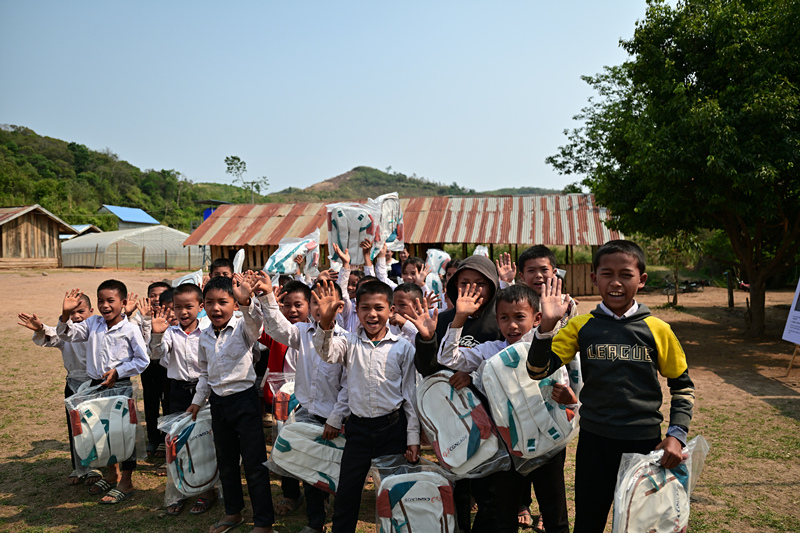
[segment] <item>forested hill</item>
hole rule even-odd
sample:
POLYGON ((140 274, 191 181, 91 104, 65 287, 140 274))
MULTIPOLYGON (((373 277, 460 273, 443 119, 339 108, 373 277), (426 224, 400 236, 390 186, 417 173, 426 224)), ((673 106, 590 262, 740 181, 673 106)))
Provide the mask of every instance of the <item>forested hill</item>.
MULTIPOLYGON (((101 152, 91 150, 80 144, 42 136, 25 127, 2 125, 0 129, 0 206, 39 204, 71 224, 92 223, 105 230, 115 229, 114 222, 108 215, 96 215, 97 210, 104 204, 141 208, 164 224, 188 232, 193 222, 202 220, 202 211, 208 206, 194 203, 203 200, 218 200, 237 203, 250 203, 251 191, 232 185, 213 183, 193 183, 176 170, 142 170, 121 159, 108 149, 101 152)), ((367 167, 357 167, 352 170, 304 189, 289 188, 267 196, 255 195, 256 203, 356 200, 396 191, 401 197, 422 196, 491 194, 543 194, 560 192, 556 190, 535 188, 505 189, 482 193, 455 184, 447 185, 396 172, 390 173, 367 167)), ((271 189, 285 180, 277 177, 271 177, 271 189)))

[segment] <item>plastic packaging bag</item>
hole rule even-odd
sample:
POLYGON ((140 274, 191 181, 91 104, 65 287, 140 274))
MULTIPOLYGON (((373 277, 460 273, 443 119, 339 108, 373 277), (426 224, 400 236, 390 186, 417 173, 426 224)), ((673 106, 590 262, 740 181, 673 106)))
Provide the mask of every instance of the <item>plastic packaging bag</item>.
POLYGON ((234 267, 233 273, 237 273, 241 274, 244 262, 245 256, 245 249, 240 249, 236 253, 232 262, 234 267))
POLYGON ((211 416, 210 405, 206 404, 198 413, 194 422, 191 413, 181 412, 158 418, 158 429, 165 433, 167 472, 167 484, 165 492, 165 506, 173 505, 187 497, 199 496, 217 486, 219 479, 219 474, 211 424, 211 416))
POLYGON ((369 199, 367 204, 373 206, 380 211, 380 225, 382 240, 390 251, 402 251, 404 247, 404 232, 403 215, 398 194, 395 192, 379 196, 375 199, 369 199))
POLYGON ((457 390, 449 384, 449 379, 454 373, 450 370, 441 370, 425 378, 417 389, 417 408, 420 424, 427 435, 440 466, 448 470, 459 479, 483 477, 497 471, 509 470, 511 463, 508 453, 500 441, 486 409, 477 396, 467 387, 457 390))
POLYGON ((327 220, 329 257, 333 261, 341 261, 340 257, 334 252, 333 243, 337 244, 342 250, 347 250, 350 255, 350 264, 354 266, 363 265, 364 261, 363 253, 359 244, 366 239, 372 242, 370 257, 374 260, 383 245, 380 227, 380 210, 373 205, 369 205, 354 203, 336 203, 327 205, 327 220))
POLYGON ((489 251, 487 247, 483 245, 477 245, 472 255, 476 256, 479 255, 486 257, 489 257, 489 251))
POLYGON ((302 255, 305 259, 304 272, 313 278, 319 274, 317 267, 319 263, 319 228, 302 238, 289 238, 281 239, 278 249, 270 256, 263 270, 273 276, 282 274, 295 275, 300 273, 298 264, 294 260, 302 255))
POLYGON ((129 459, 144 460, 146 456, 144 428, 137 404, 138 389, 132 381, 117 382, 112 388, 101 388, 101 385, 81 387, 78 392, 64 400, 71 419, 72 437, 78 463, 74 468, 82 473, 94 468, 120 463, 129 459))
POLYGON ((451 258, 449 254, 442 250, 434 248, 427 249, 426 263, 430 268, 432 273, 442 276, 445 276, 445 267, 447 263, 451 258))
POLYGON ((202 286, 203 274, 202 269, 196 271, 176 279, 171 282, 173 288, 183 284, 189 283, 194 284, 198 286, 202 286))
POLYGON ((323 439, 324 424, 320 422, 305 409, 300 408, 295 414, 294 421, 283 425, 276 438, 266 465, 272 472, 282 476, 294 477, 324 491, 335 494, 338 487, 342 456, 346 439, 341 434, 332 440, 323 439))
POLYGON ((450 533, 457 531, 453 493, 453 477, 442 468, 422 458, 418 464, 409 464, 403 455, 389 455, 374 459, 370 470, 376 489, 376 521, 380 531, 388 533, 433 532, 450 533))
POLYGON ((295 420, 294 415, 299 403, 294 396, 295 372, 280 373, 276 372, 269 372, 265 377, 266 382, 265 393, 267 389, 271 394, 273 419, 272 434, 272 442, 275 443, 279 433, 284 424, 293 422, 295 420))
POLYGON ((684 459, 676 468, 666 469, 659 464, 663 455, 663 450, 654 451, 646 455, 638 454, 623 454, 620 465, 614 499, 614 503, 612 533, 621 533, 645 531, 662 532, 685 532, 688 525, 690 506, 690 497, 704 465, 705 458, 709 450, 708 442, 701 436, 697 436, 689 442, 683 451, 684 459))

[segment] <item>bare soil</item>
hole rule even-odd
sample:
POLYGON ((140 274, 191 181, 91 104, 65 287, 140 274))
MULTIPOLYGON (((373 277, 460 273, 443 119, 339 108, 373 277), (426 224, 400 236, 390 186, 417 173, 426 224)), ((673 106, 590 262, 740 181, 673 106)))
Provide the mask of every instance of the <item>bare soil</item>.
MULTIPOLYGON (((736 292, 736 307, 728 309, 725 289, 707 288, 704 292, 679 295, 680 310, 658 308, 668 299, 661 293, 641 294, 638 300, 648 305, 656 315, 670 323, 686 351, 697 392, 695 415, 690 435, 703 434, 712 448, 693 498, 690 531, 773 532, 800 531, 800 368, 786 376, 793 346, 780 339, 793 295, 789 290, 767 294, 767 334, 759 340, 742 338, 746 293, 736 292)), ((48 270, 0 271, 0 281, 5 288, 0 294, 0 522, 1 531, 71 531, 88 528, 100 531, 203 531, 223 513, 219 503, 207 515, 189 516, 187 508, 179 518, 163 516, 164 478, 155 477, 156 462, 142 463, 133 478, 138 491, 133 501, 116 506, 102 506, 82 487, 66 487, 65 476, 71 471, 63 406, 64 371, 59 351, 33 346, 29 330, 16 325, 18 312, 37 313, 47 324, 55 324, 65 290, 76 287, 85 289, 92 296, 97 283, 111 277, 123 280, 131 291, 143 295, 149 282, 178 276, 173 272, 48 270)), ((374 531, 374 493, 368 485, 359 531, 374 531)), ((297 532, 305 525, 304 507, 275 525, 279 532, 297 532)), ((566 470, 568 494, 574 486, 574 445, 570 446, 566 470)), ((582 312, 589 312, 600 299, 596 297, 580 298, 582 312)), ((280 499, 279 481, 273 478, 273 498, 280 499)), ((668 409, 669 397, 665 382, 665 413, 668 409)))

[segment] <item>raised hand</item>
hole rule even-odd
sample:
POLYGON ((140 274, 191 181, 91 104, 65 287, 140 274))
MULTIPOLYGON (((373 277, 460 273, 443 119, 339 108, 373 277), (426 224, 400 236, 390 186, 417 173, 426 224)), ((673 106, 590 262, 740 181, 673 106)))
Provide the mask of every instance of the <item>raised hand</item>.
POLYGON ((153 317, 153 309, 150 303, 149 298, 140 298, 136 305, 143 317, 153 317))
POLYGON ((233 294, 240 306, 249 306, 253 290, 251 283, 252 277, 245 278, 242 274, 234 274, 234 280, 238 275, 239 281, 233 283, 233 294))
POLYGON ((253 291, 257 294, 262 293, 266 294, 273 290, 270 276, 262 270, 255 273, 254 277, 252 279, 253 286, 252 284, 253 291))
POLYGON ((138 302, 138 295, 134 293, 129 293, 124 308, 124 312, 126 316, 130 318, 137 308, 138 302))
POLYGON ((426 263, 420 272, 419 271, 415 277, 414 281, 418 286, 422 287, 425 285, 425 281, 427 277, 431 272, 431 266, 426 263))
POLYGON ((242 282, 243 276, 241 273, 234 273, 232 277, 232 281, 234 286, 242 282))
POLYGON ((365 239, 360 243, 360 247, 364 256, 366 266, 372 266, 373 263, 371 259, 370 254, 372 246, 372 241, 365 239))
MULTIPOLYGON (((69 314, 79 306, 81 302, 81 298, 80 298, 83 293, 78 289, 73 289, 65 294, 62 306, 62 317, 66 316, 66 318, 69 318, 69 314)), ((62 320, 66 322, 66 319, 62 320)))
POLYGON ((160 307, 153 312, 152 325, 152 333, 157 334, 162 334, 169 328, 168 318, 169 310, 165 307, 160 307))
POLYGON ((333 249, 340 259, 344 267, 349 268, 351 258, 348 249, 342 250, 337 244, 333 243, 333 249))
POLYGON ((201 291, 210 280, 211 279, 209 275, 204 275, 200 285, 201 291))
POLYGON ((43 324, 37 316, 34 314, 19 313, 18 318, 19 320, 18 324, 27 328, 33 331, 39 331, 43 328, 43 324))
POLYGON ((558 322, 564 315, 567 311, 570 299, 567 295, 562 295, 562 280, 558 277, 546 279, 543 293, 540 297, 540 302, 542 314, 542 320, 538 330, 544 333, 552 331, 558 322))
POLYGON ((320 316, 320 326, 326 330, 332 329, 336 314, 344 304, 339 298, 333 282, 326 281, 317 285, 312 293, 312 298, 314 302, 318 307, 320 316))
POLYGON ((441 297, 430 291, 425 297, 426 306, 428 310, 436 308, 438 303, 441 302, 441 297))
POLYGON ((516 276, 517 271, 516 264, 512 261, 509 253, 503 253, 497 261, 496 259, 496 265, 498 272, 499 279, 509 284, 513 282, 516 276))
POLYGON ((431 340, 434 336, 438 322, 438 309, 435 308, 432 316, 419 300, 420 299, 416 299, 409 313, 403 314, 404 319, 411 321, 419 332, 421 339, 427 341, 431 340))
POLYGON ((464 288, 460 287, 458 289, 458 297, 455 303, 456 317, 460 316, 465 320, 477 312, 483 304, 483 299, 475 283, 464 288))

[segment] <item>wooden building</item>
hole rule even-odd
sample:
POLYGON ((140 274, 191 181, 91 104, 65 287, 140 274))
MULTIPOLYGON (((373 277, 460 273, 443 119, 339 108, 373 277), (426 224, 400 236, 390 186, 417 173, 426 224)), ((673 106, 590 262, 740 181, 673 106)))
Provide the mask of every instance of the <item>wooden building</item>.
POLYGON ((0 207, 0 269, 19 268, 57 268, 62 266, 60 234, 74 234, 78 232, 68 224, 37 204, 32 206, 0 207))

